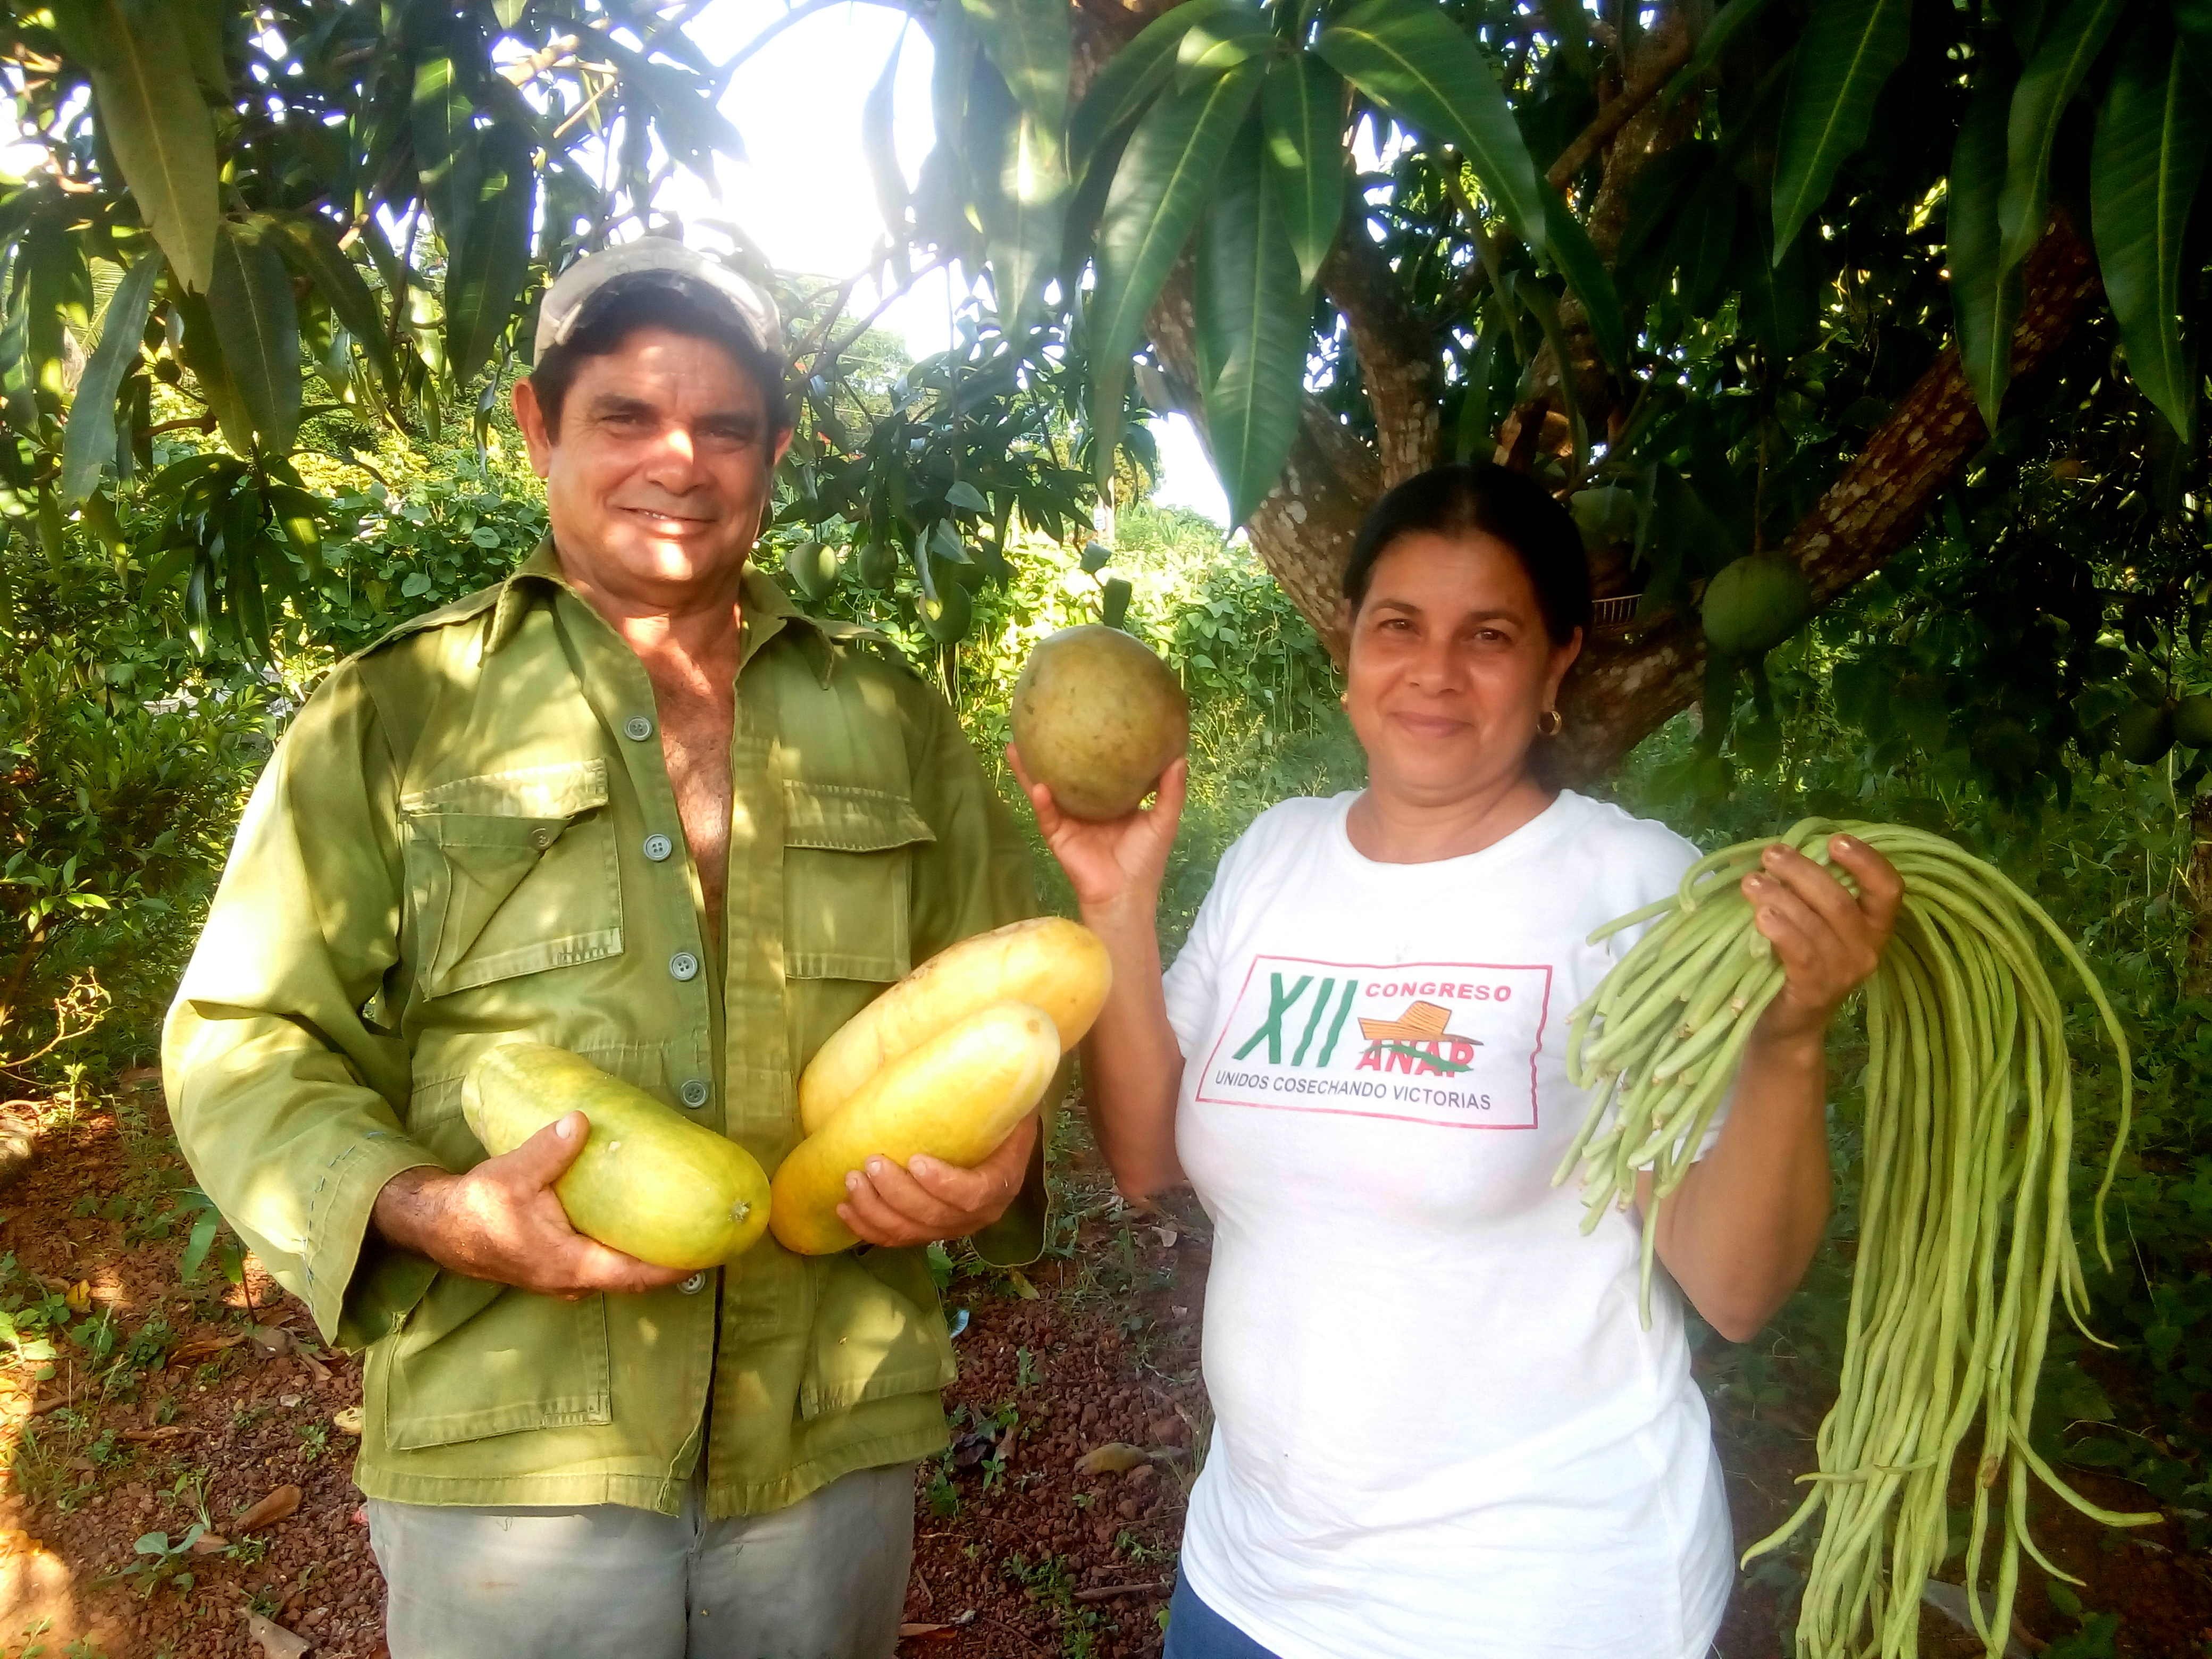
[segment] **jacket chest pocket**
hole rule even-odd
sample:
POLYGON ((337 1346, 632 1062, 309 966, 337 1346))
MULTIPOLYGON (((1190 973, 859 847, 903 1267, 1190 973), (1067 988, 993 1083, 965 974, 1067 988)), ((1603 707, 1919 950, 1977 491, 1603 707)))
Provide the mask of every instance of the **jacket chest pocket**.
POLYGON ((906 796, 887 791, 789 780, 785 783, 785 968, 788 977, 890 982, 902 977, 912 965, 909 911, 913 848, 934 840, 934 834, 906 796))
POLYGON ((517 975, 611 957, 623 951, 620 880, 604 760, 529 768, 459 780, 403 798, 404 852, 420 951, 419 982, 424 995, 437 997, 517 975))

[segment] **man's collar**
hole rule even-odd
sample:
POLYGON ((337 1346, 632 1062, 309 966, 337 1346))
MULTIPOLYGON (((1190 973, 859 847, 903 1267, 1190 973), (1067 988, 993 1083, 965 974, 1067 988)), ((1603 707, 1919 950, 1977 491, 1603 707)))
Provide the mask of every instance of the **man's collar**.
MULTIPOLYGON (((741 666, 789 623, 803 623, 825 647, 829 637, 822 623, 796 608, 775 581, 749 562, 741 574, 741 666)), ((488 652, 497 652, 510 638, 530 606, 533 588, 544 584, 580 598, 565 573, 553 540, 549 534, 504 580, 495 610, 487 646, 488 652)), ((825 650, 820 653, 825 665, 833 653, 825 650)))

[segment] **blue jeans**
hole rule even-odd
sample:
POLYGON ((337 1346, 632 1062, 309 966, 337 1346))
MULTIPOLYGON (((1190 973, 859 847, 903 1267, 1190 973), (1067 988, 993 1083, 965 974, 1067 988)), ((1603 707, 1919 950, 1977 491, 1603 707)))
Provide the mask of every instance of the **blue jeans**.
POLYGON ((1277 1659, 1274 1655, 1207 1606, 1192 1589, 1188 1579, 1179 1575, 1170 1604, 1169 1629, 1163 1659, 1277 1659))

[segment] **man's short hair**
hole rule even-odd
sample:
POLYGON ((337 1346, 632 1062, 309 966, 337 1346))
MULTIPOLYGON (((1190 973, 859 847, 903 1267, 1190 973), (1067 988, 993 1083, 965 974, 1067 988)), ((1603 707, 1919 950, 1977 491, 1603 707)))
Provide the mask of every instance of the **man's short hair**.
POLYGON ((769 428, 778 434, 793 428, 793 414, 782 364, 757 343, 722 297, 682 276, 661 272, 641 273, 611 281, 591 297, 564 342, 544 349, 529 376, 550 438, 557 438, 566 395, 586 360, 617 354, 638 331, 654 327, 712 343, 724 349, 759 388, 769 428))

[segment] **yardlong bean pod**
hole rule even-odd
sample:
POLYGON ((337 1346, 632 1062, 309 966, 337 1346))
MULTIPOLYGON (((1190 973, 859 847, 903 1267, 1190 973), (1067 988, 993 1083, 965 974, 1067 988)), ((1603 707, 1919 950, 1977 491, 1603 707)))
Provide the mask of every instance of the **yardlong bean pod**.
MULTIPOLYGON (((2095 1246, 2109 1266, 2104 1207, 2132 1117, 2132 1061, 2116 1013, 2080 953, 2045 910, 2002 873, 1934 834, 1903 826, 1807 818, 1777 839, 1826 866, 1831 836, 1848 833, 1891 859, 1906 888, 1893 938, 1864 994, 1869 1045, 1859 1226, 1838 1399, 1820 1426, 1806 1498, 1784 1526, 1745 1553, 1748 1562, 1822 1517, 1797 1627, 1799 1659, 1903 1659, 1916 1653, 1920 1586, 1948 1557, 1948 1488, 1960 1448, 1979 1419, 1965 1566, 1975 1626, 1994 1659, 2009 1631, 2022 1554, 2057 1574, 2027 1529, 2030 1475, 2085 1514, 2112 1526, 2146 1524, 2159 1516, 2108 1512, 2075 1492, 2029 1445, 2028 1433, 2054 1300, 2086 1334, 2087 1288, 2069 1214, 2074 1108, 2063 1006, 2040 955, 2046 940, 2081 980, 2119 1058, 2118 1121, 2094 1204, 2095 1246)), ((1660 1200, 1687 1177, 1758 1019, 1784 980, 1739 886, 1771 841, 1720 848, 1686 872, 1675 898, 1615 920, 1591 941, 1646 928, 1570 1023, 1569 1075, 1595 1090, 1590 1111, 1554 1180, 1582 1169, 1589 1228, 1649 1193, 1642 1217, 1643 1314, 1647 1322, 1660 1200)))

